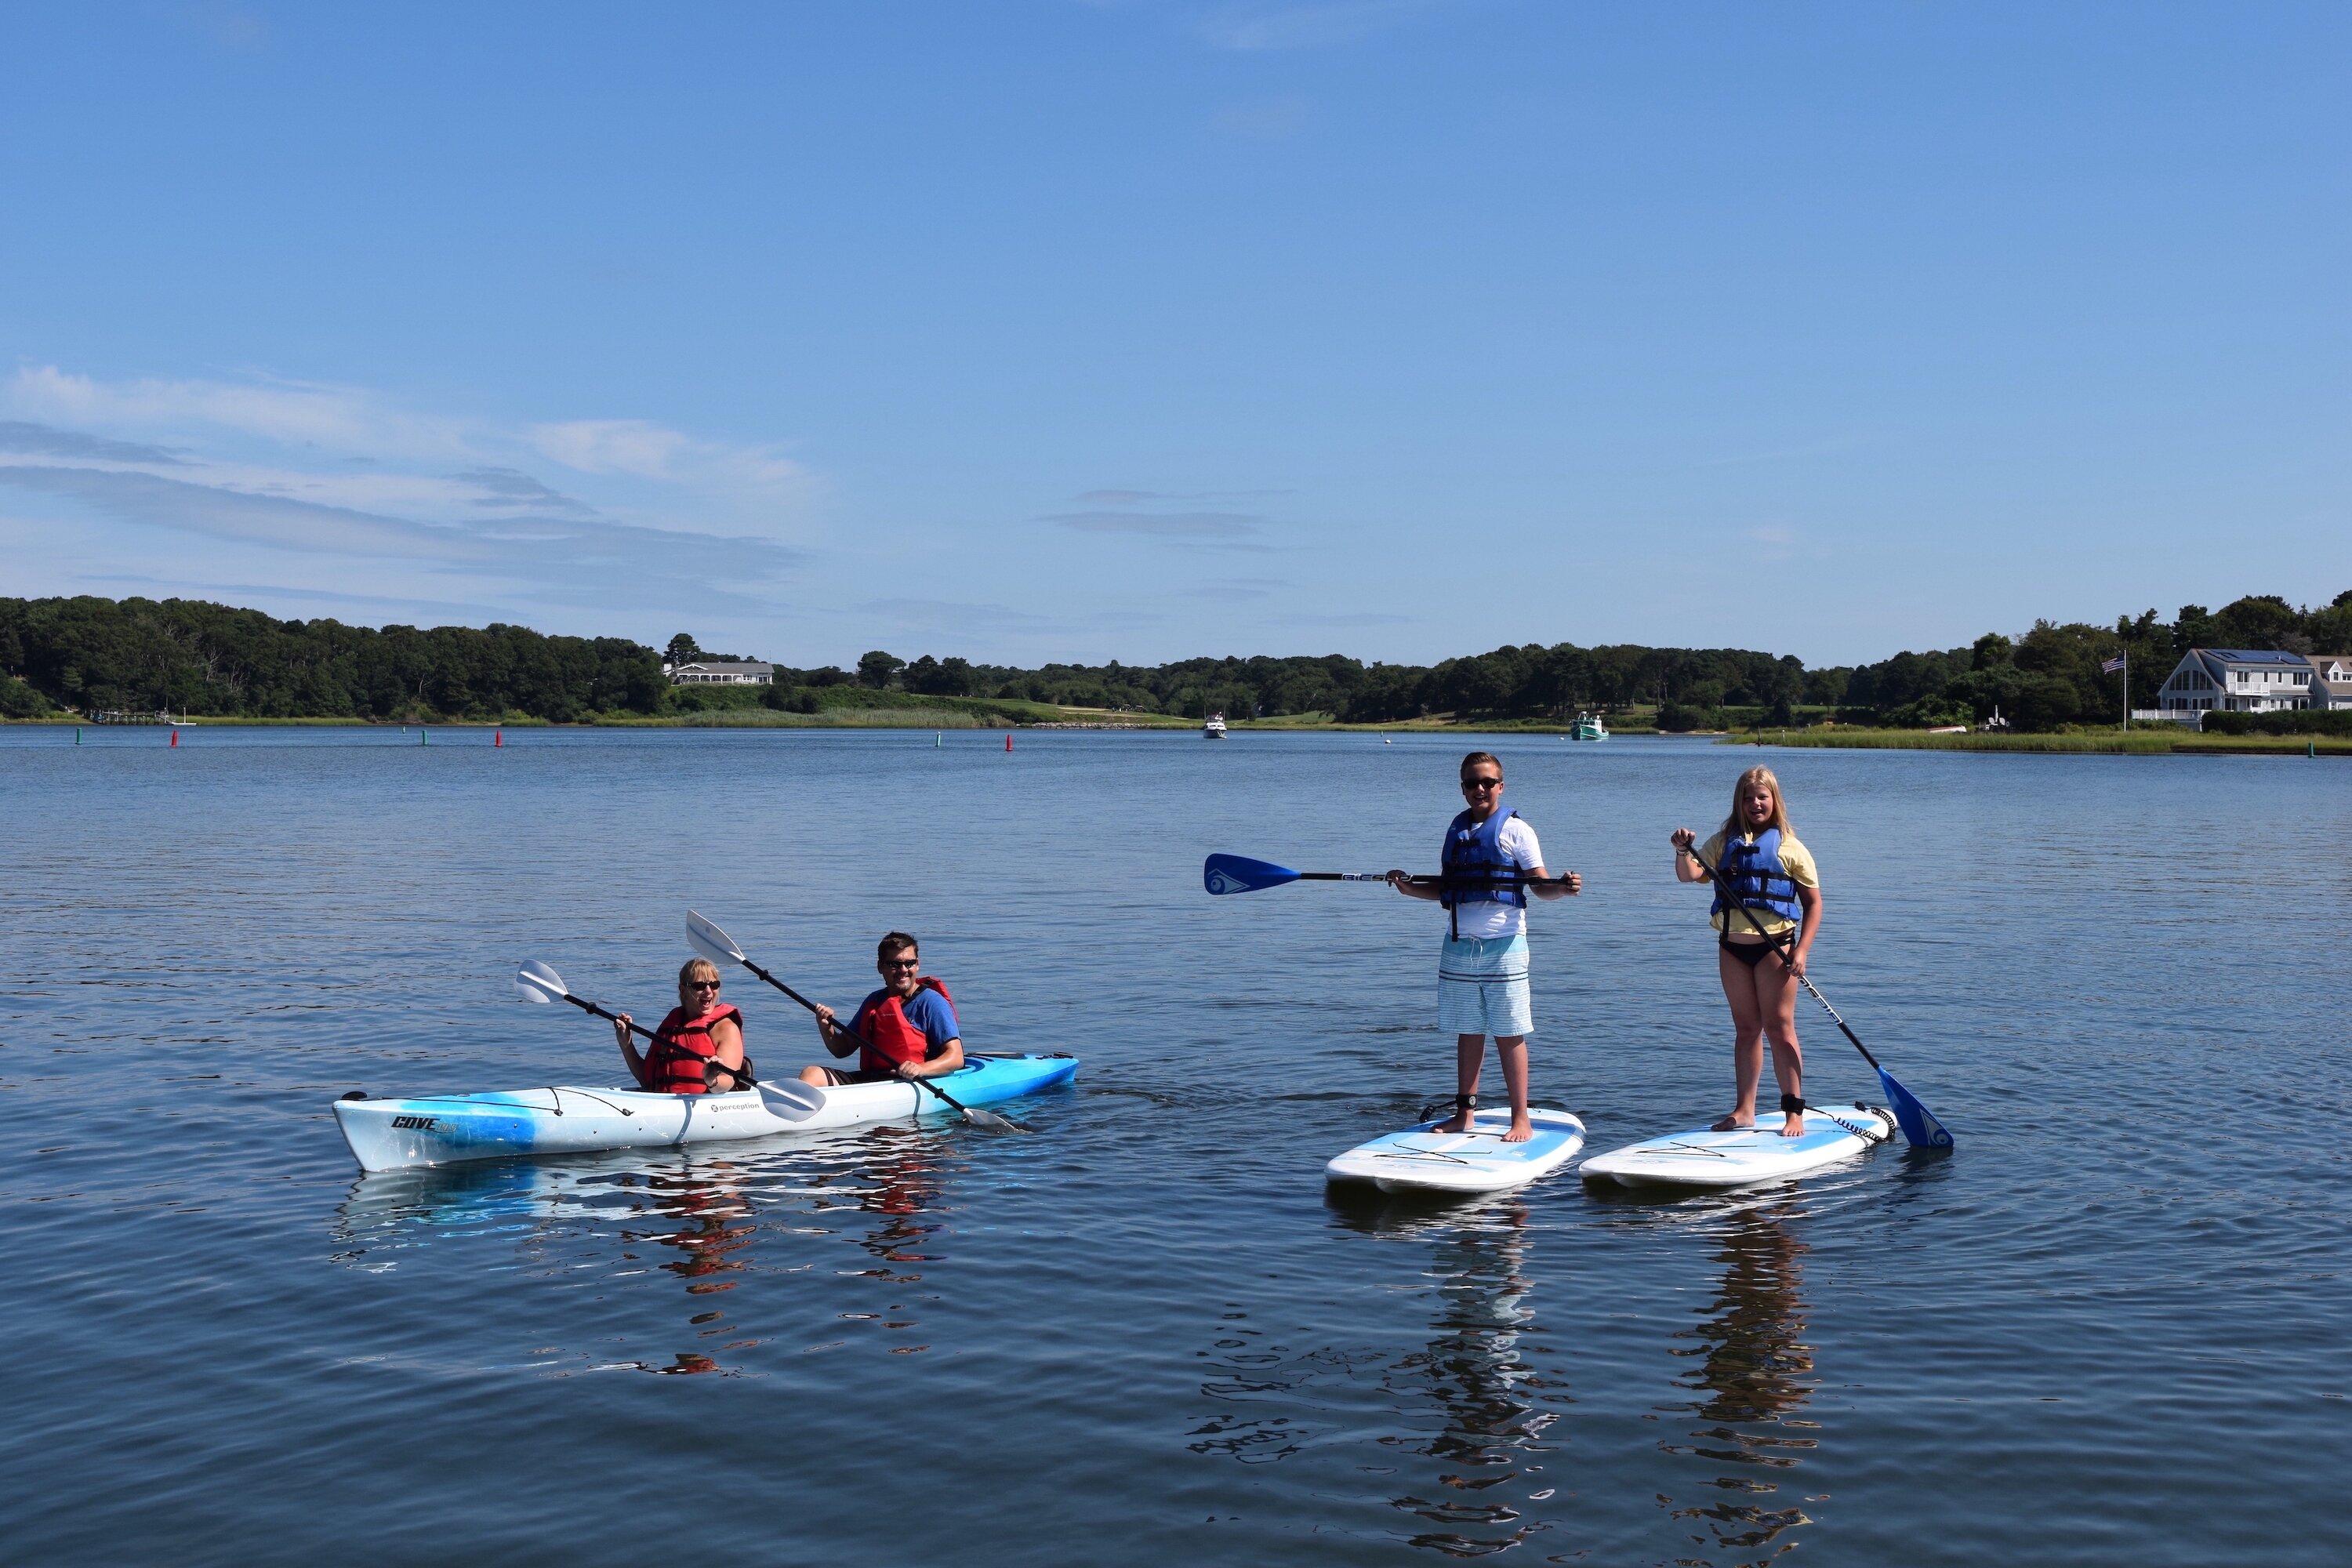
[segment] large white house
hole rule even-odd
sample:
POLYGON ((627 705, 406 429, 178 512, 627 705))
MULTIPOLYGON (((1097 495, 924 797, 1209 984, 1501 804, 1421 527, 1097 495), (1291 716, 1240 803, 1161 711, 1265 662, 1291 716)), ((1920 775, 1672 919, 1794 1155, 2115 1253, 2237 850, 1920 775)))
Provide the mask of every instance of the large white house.
POLYGON ((773 664, 759 661, 698 661, 664 667, 673 685, 707 684, 750 685, 771 685, 773 680, 773 664))
POLYGON ((2277 650, 2189 649, 2159 689, 2158 712, 2162 718, 2197 725, 2206 710, 2260 712, 2308 709, 2352 708, 2352 656, 2304 656, 2277 650))

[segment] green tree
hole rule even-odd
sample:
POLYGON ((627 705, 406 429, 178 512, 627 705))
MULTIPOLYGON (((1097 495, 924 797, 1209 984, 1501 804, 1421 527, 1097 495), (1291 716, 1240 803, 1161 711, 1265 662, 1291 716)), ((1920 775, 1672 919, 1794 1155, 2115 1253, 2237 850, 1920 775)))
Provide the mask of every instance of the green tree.
POLYGON ((887 689, 905 667, 904 661, 885 651, 877 649, 862 654, 857 666, 857 679, 860 684, 875 689, 887 689))

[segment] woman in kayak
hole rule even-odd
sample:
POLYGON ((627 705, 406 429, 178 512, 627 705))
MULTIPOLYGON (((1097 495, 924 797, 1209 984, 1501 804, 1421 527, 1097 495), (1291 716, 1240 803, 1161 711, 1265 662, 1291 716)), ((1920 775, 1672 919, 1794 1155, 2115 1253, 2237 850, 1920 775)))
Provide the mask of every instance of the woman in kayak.
POLYGON ((623 1012, 614 1020, 615 1037, 632 1074, 643 1089, 688 1095, 729 1091, 749 1085, 752 1076, 745 1055, 740 1011, 719 1001, 721 979, 714 963, 698 956, 683 965, 678 979, 679 1005, 669 1013, 641 1056, 633 1039, 630 1016, 623 1012))
POLYGON ((1757 765, 1739 775, 1731 809, 1722 829, 1696 848, 1696 834, 1684 827, 1672 834, 1677 879, 1686 883, 1709 881, 1705 866, 1713 866, 1738 899, 1736 908, 1718 888, 1710 911, 1718 946, 1718 971, 1735 1026, 1736 1105, 1713 1129, 1729 1131, 1754 1126, 1765 1039, 1769 1037, 1784 1119, 1781 1134, 1791 1138, 1803 1132, 1802 1064, 1794 1016, 1799 983, 1819 928, 1822 907, 1816 863, 1790 830, 1778 779, 1769 768, 1757 765))
POLYGON ((838 1023, 834 1010, 823 1005, 814 1009, 820 1038, 835 1058, 857 1051, 860 1062, 855 1070, 812 1065, 800 1073, 803 1083, 824 1086, 944 1075, 965 1066, 958 1019, 947 989, 938 979, 921 974, 919 948, 914 936, 892 931, 878 942, 877 968, 885 984, 864 999, 847 1027, 838 1023))

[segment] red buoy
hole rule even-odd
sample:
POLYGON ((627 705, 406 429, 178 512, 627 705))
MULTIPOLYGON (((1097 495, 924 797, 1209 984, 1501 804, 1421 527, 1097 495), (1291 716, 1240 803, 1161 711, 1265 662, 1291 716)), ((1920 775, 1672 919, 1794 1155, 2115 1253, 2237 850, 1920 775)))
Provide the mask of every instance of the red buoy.
POLYGON ((170 733, 169 746, 175 748, 178 743, 178 737, 177 729, 173 728, 170 733))
POLYGON ((494 731, 494 748, 502 747, 502 729, 494 731))
POLYGON ((1013 750, 1013 734, 1008 731, 1005 739, 1004 750, 1009 752, 1013 750))

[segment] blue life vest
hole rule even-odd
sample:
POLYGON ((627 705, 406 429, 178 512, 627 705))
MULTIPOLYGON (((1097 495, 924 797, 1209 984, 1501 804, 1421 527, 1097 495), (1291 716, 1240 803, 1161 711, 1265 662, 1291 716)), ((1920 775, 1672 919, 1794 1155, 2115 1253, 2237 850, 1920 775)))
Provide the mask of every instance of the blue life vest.
MULTIPOLYGON (((1780 830, 1769 827, 1750 841, 1727 834, 1717 869, 1740 903, 1751 910, 1780 915, 1790 921, 1801 923, 1804 912, 1794 884, 1780 857, 1780 830)), ((1728 914, 1731 909, 1719 887, 1711 906, 1711 914, 1728 914)), ((1744 921, 1726 921, 1726 935, 1738 930, 1756 934, 1744 921)))
MULTIPOLYGON (((1516 811, 1496 811, 1482 823, 1473 823, 1468 810, 1457 814, 1447 832, 1441 856, 1442 869, 1448 878, 1486 876, 1508 877, 1524 874, 1524 869, 1512 860, 1499 843, 1503 823, 1517 816, 1516 811)), ((1451 912, 1465 903, 1495 902, 1524 909, 1529 902, 1523 885, 1504 884, 1455 886, 1450 882, 1441 885, 1441 903, 1451 912)), ((1458 936, 1457 921, 1452 926, 1458 936)))

